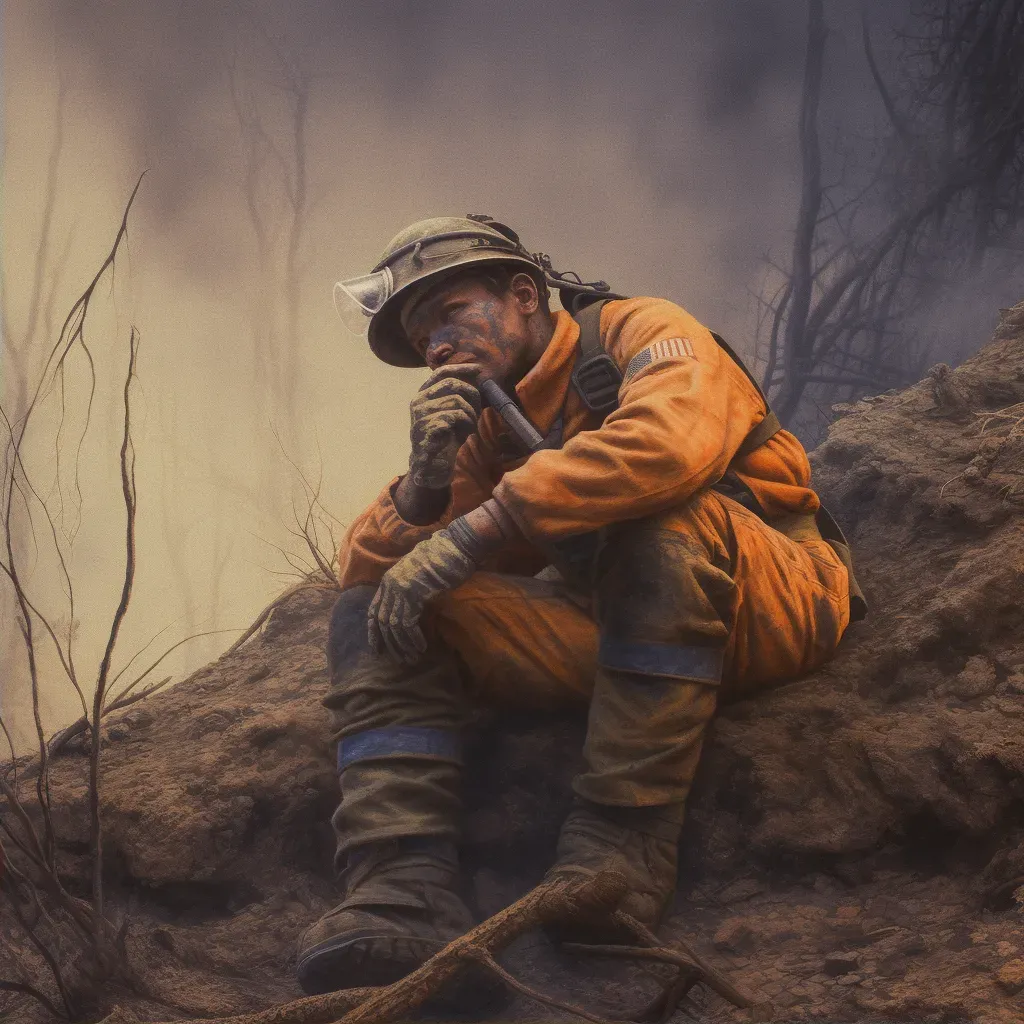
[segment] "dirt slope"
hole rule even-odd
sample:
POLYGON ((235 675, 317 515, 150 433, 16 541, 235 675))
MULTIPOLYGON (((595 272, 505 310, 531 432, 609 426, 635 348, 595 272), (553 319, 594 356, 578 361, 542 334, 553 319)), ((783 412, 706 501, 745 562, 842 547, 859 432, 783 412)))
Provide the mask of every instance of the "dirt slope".
MULTIPOLYGON (((815 676, 722 710, 708 746, 685 837, 680 897, 668 931, 684 935, 748 989, 774 1001, 785 1020, 904 1020, 1017 1022, 1024 1018, 1024 919, 1015 895, 1024 873, 1024 309, 1009 310, 993 343, 954 372, 941 369, 910 389, 849 407, 813 457, 817 484, 851 536, 873 615, 851 629, 835 662, 815 676)), ((333 593, 311 588, 287 600, 258 639, 110 723, 103 781, 114 902, 129 916, 129 945, 145 972, 153 999, 134 1001, 139 1016, 167 1016, 160 999, 207 1013, 237 1012, 296 996, 290 962, 297 933, 334 901, 329 820, 336 788, 319 700, 325 685, 324 642, 333 593)), ((465 860, 473 894, 482 912, 494 911, 538 878, 550 856, 583 733, 578 720, 494 722, 482 717, 473 752, 465 860)), ((587 1002, 640 998, 632 977, 561 960, 536 942, 512 959, 534 979, 587 1002)), ((55 761, 53 783, 67 877, 84 879, 84 755, 73 749, 55 761)), ((711 997, 702 1020, 744 1019, 711 997)), ((11 1020, 35 1020, 28 1005, 10 1005, 11 1020)), ((536 1014, 528 1004, 515 1005, 510 1015, 536 1014)))

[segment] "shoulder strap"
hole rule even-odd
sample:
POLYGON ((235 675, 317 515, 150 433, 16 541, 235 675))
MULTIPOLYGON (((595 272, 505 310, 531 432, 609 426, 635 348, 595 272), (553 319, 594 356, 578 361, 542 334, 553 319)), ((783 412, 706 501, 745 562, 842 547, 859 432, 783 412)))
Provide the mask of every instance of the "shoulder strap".
POLYGON ((739 355, 735 351, 724 339, 724 338, 715 332, 710 332, 716 342, 730 357, 737 365, 748 379, 764 402, 766 406, 770 409, 768 401, 758 382, 739 355))
POLYGON ((600 325, 601 312, 607 300, 598 300, 585 306, 573 315, 580 327, 579 350, 571 377, 572 384, 589 410, 606 415, 618 407, 618 391, 622 381, 622 375, 616 363, 605 351, 601 340, 600 325))
POLYGON ((820 506, 815 516, 817 526, 822 538, 830 545, 847 568, 849 579, 851 618, 854 622, 861 620, 868 614, 868 606, 864 594, 855 577, 851 549, 847 539, 836 521, 824 506, 820 506))
POLYGON ((783 428, 781 423, 774 411, 769 408, 766 416, 749 431, 734 455, 734 459, 743 458, 764 444, 783 428))
POLYGON ((764 402, 767 410, 766 416, 751 429, 737 450, 734 458, 742 458, 761 446, 783 428, 781 422, 770 406, 767 399, 758 382, 742 359, 722 337, 715 332, 711 332, 713 338, 743 372, 764 402))
POLYGON ((585 306, 575 314, 574 318, 580 326, 579 343, 583 360, 604 351, 600 335, 600 318, 601 312, 607 300, 598 300, 585 306))

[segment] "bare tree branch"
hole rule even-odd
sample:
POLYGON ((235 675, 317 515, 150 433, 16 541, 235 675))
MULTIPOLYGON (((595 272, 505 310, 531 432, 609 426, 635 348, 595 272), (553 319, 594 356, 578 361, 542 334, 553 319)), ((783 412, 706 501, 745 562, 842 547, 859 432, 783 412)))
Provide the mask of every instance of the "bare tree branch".
POLYGON ((870 35, 870 29, 867 10, 865 8, 862 12, 862 42, 866 59, 871 75, 890 121, 894 129, 902 140, 906 143, 911 143, 913 137, 910 126, 900 113, 878 67, 875 57, 870 35))
MULTIPOLYGON (((122 693, 112 701, 107 699, 111 660, 118 633, 128 608, 135 568, 134 551, 135 495, 130 393, 136 370, 138 333, 131 329, 124 392, 124 414, 120 464, 127 523, 127 562, 121 599, 114 614, 104 655, 99 665, 91 719, 84 715, 93 737, 89 767, 89 792, 92 875, 91 902, 70 894, 64 886, 55 857, 56 837, 50 808, 49 761, 53 747, 47 742, 40 710, 40 669, 36 650, 43 632, 53 644, 64 672, 86 710, 88 706, 78 680, 73 651, 75 600, 62 540, 49 505, 34 484, 21 455, 42 400, 58 385, 61 389, 56 446, 63 447, 64 371, 69 351, 77 344, 85 355, 89 370, 85 422, 78 449, 90 424, 96 376, 85 333, 92 299, 103 275, 112 267, 127 230, 127 218, 142 181, 141 176, 127 202, 115 240, 100 269, 70 310, 17 426, 0 406, 0 416, 7 429, 2 515, 5 532, 6 561, 0 567, 12 585, 26 658, 37 746, 34 757, 36 824, 19 794, 18 758, 7 724, 0 720, 11 754, 10 768, 0 772, 0 791, 5 807, 0 829, 11 845, 10 851, 0 849, 4 861, 3 895, 64 1002, 66 1016, 76 1017, 83 1001, 110 977, 123 956, 114 926, 104 917, 102 879, 102 833, 99 810, 100 721, 106 708, 126 706, 133 698, 122 693), (43 510, 69 612, 66 642, 62 641, 54 624, 27 593, 22 557, 13 543, 15 500, 23 505, 30 529, 34 529, 33 505, 43 510)), ((32 980, 4 982, 26 995, 43 990, 32 980)), ((154 693, 163 683, 156 683, 142 693, 154 693)))
POLYGON ((927 362, 927 344, 907 332, 912 319, 954 275, 969 276, 997 244, 1008 254, 1024 244, 1024 39, 1024 7, 1008 0, 921 0, 914 12, 921 31, 903 35, 901 94, 898 98, 884 79, 874 53, 866 20, 862 23, 865 58, 892 126, 876 143, 877 157, 861 183, 845 180, 850 164, 845 158, 836 185, 823 186, 817 123, 825 35, 821 0, 809 0, 808 45, 800 113, 800 143, 803 168, 801 201, 794 232, 790 266, 766 283, 772 315, 761 319, 759 329, 770 332, 764 380, 784 424, 796 417, 808 387, 860 392, 906 382, 927 362))
MULTIPOLYGON (((97 929, 103 928, 103 852, 99 770, 101 741, 100 721, 102 716, 110 665, 120 628, 129 606, 135 573, 135 537, 136 499, 134 449, 131 436, 130 389, 134 380, 138 349, 138 333, 132 328, 129 341, 129 357, 124 386, 124 417, 120 461, 122 492, 126 515, 126 558, 121 597, 114 614, 98 674, 92 709, 92 747, 90 757, 89 792, 92 855, 92 888, 93 908, 97 929)), ((101 944, 102 936, 97 934, 97 947, 101 944)))

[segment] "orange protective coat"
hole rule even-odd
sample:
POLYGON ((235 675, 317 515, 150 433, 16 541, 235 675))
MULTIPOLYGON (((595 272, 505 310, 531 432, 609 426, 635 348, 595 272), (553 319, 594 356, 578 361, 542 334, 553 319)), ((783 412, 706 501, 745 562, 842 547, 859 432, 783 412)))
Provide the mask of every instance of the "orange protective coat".
MULTIPOLYGON (((665 299, 641 298, 606 303, 600 318, 604 347, 624 372, 632 358, 657 341, 682 338, 686 343, 661 347, 672 353, 647 365, 620 389, 620 406, 602 423, 586 409, 570 382, 580 329, 566 312, 557 313, 554 334, 543 356, 515 388, 520 406, 543 435, 562 414, 564 444, 560 449, 538 451, 527 459, 502 459, 504 425, 491 408, 483 411, 477 432, 460 449, 449 507, 437 523, 419 527, 402 521, 391 498, 392 482, 348 530, 338 555, 341 587, 377 583, 390 566, 424 537, 493 496, 518 524, 528 542, 503 550, 485 569, 528 577, 550 561, 539 546, 629 520, 658 517, 658 527, 684 535, 689 543, 725 553, 737 588, 735 621, 728 624, 726 678, 744 686, 780 681, 808 670, 830 656, 849 620, 847 571, 830 547, 813 535, 780 529, 819 508, 804 448, 785 430, 730 467, 736 452, 750 429, 766 415, 765 404, 741 369, 692 315, 665 299), (729 466, 750 489, 777 530, 729 499, 708 490, 729 466)), ((516 685, 527 704, 550 703, 541 693, 584 696, 591 684, 597 638, 593 618, 565 588, 481 573, 437 605, 437 626, 495 697, 516 685)))

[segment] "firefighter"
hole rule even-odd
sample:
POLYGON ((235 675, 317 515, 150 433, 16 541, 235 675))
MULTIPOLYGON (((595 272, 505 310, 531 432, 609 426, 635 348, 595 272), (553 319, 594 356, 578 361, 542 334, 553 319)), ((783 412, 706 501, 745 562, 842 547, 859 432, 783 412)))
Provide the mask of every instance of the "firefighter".
MULTIPOLYGON (((418 221, 393 239, 371 274, 335 286, 339 311, 366 319, 372 352, 390 365, 429 368, 430 374, 411 404, 410 470, 390 483, 349 528, 338 553, 342 592, 332 615, 329 638, 330 689, 326 698, 336 742, 342 800, 333 818, 345 899, 300 938, 297 975, 307 993, 389 982, 404 975, 474 924, 457 886, 462 731, 473 703, 542 710, 588 706, 584 770, 574 779, 574 805, 561 831, 549 877, 618 869, 630 882, 624 910, 654 928, 675 892, 678 838, 705 731, 721 696, 754 691, 805 674, 830 658, 859 603, 846 545, 810 487, 810 466, 800 441, 778 426, 755 382, 721 341, 680 306, 660 298, 614 298, 571 283, 560 294, 570 310, 595 297, 605 300, 577 315, 548 307, 548 284, 566 284, 505 225, 480 217, 418 221), (530 452, 480 393, 485 380, 507 392, 541 440, 530 452)), ((610 928, 588 931, 587 941, 617 941, 610 928)))

